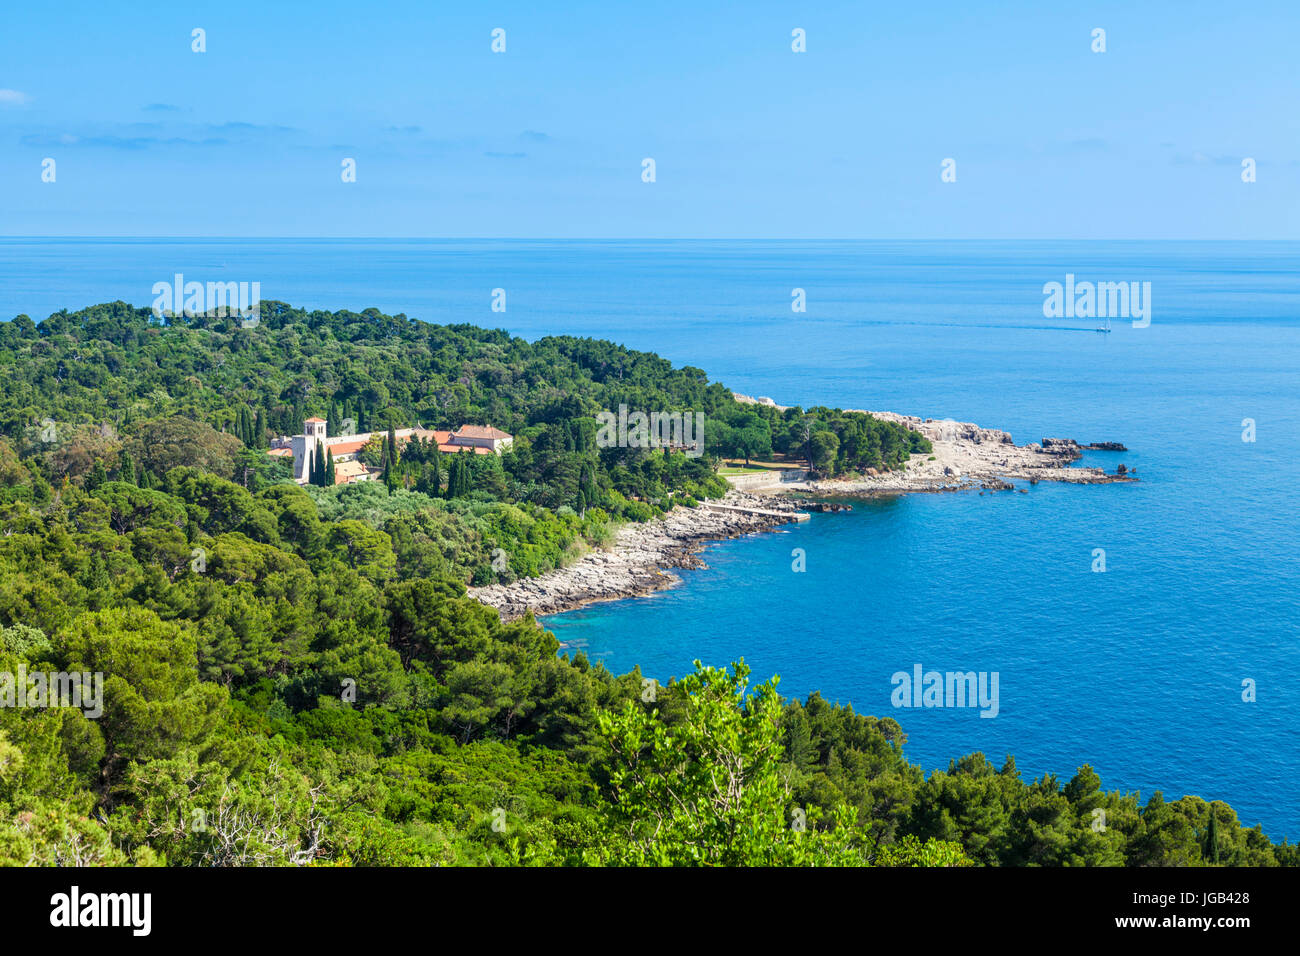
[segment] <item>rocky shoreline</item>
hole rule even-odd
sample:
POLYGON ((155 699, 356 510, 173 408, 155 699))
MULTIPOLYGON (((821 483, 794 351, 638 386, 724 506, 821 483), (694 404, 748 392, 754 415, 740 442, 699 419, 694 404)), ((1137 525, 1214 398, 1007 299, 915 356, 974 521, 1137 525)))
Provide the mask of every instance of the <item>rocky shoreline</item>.
POLYGON ((515 620, 530 610, 539 615, 557 613, 593 603, 647 594, 679 585, 682 579, 670 570, 707 567, 699 554, 707 543, 762 532, 799 519, 797 509, 786 499, 730 491, 721 502, 704 503, 694 508, 678 507, 658 519, 642 524, 623 524, 611 548, 589 552, 573 564, 534 578, 520 579, 507 585, 492 585, 469 589, 469 595, 498 610, 504 620, 515 620), (713 510, 714 504, 737 510, 713 510))
POLYGON ((870 469, 864 475, 824 480, 810 480, 786 484, 788 490, 827 496, 865 496, 885 494, 974 490, 985 491, 1013 490, 1015 480, 1034 484, 1044 481, 1078 484, 1102 484, 1136 482, 1139 478, 1121 461, 1113 473, 1097 467, 1072 467, 1086 450, 1120 452, 1128 450, 1118 441, 1081 444, 1072 439, 1045 438, 1040 442, 1017 447, 1009 433, 964 422, 916 418, 889 412, 867 412, 875 417, 903 425, 928 437, 934 447, 931 455, 915 455, 901 471, 877 473, 870 469))
POLYGON ((589 552, 571 565, 530 579, 469 589, 469 595, 498 610, 505 621, 519 618, 530 610, 539 615, 558 613, 598 602, 648 594, 682 583, 673 570, 706 567, 700 555, 707 543, 765 531, 807 516, 800 512, 849 510, 847 506, 800 500, 799 495, 823 498, 872 497, 879 495, 963 491, 993 492, 1017 490, 1014 482, 1050 481, 1078 484, 1106 484, 1138 481, 1136 475, 1120 462, 1112 474, 1101 468, 1071 467, 1086 450, 1121 452, 1128 450, 1119 442, 1098 442, 1082 445, 1071 439, 1050 438, 1017 447, 1008 432, 961 422, 923 419, 886 412, 868 412, 875 417, 896 422, 925 435, 933 444, 932 455, 915 455, 904 470, 832 479, 783 482, 775 471, 772 485, 756 493, 731 490, 721 502, 706 502, 695 508, 678 507, 649 523, 622 525, 611 548, 589 552))

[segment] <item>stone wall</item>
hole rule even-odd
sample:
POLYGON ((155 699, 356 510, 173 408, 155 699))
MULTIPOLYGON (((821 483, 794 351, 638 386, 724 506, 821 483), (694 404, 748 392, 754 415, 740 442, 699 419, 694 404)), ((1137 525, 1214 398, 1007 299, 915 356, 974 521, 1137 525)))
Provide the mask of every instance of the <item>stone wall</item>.
POLYGON ((748 475, 738 476, 727 476, 727 480, 731 487, 738 490, 753 490, 758 488, 773 487, 786 483, 804 480, 807 476, 807 471, 803 469, 783 469, 779 471, 769 470, 748 475))

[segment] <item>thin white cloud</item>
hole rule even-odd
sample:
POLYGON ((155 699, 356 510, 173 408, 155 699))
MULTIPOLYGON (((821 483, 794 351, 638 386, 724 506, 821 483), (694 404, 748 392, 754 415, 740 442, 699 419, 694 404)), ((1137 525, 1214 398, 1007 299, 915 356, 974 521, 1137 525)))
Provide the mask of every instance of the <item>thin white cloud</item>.
POLYGON ((6 88, 0 88, 0 105, 24 105, 31 99, 28 95, 20 91, 6 88))

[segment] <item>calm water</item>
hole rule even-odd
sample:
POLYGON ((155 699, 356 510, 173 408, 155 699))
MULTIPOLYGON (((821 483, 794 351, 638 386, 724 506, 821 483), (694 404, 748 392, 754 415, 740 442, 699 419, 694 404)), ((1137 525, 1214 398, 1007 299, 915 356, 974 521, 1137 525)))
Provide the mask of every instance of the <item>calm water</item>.
POLYGON ((554 616, 546 622, 562 640, 621 672, 635 665, 661 679, 687 672, 694 657, 719 664, 744 656, 759 677, 780 673, 782 692, 802 696, 813 690, 867 713, 894 716, 909 734, 907 754, 929 770, 969 751, 1015 755, 1023 773, 1068 775, 1090 761, 1110 788, 1224 799, 1274 837, 1300 838, 1300 395, 1300 243, 886 243, 20 240, 0 240, 0 315, 47 313, 116 298, 148 306, 153 283, 183 271, 187 279, 261 281, 263 295, 311 308, 378 308, 434 321, 500 325, 528 338, 560 332, 605 337, 699 367, 736 389, 793 403, 886 409, 1006 428, 1020 443, 1051 436, 1124 441, 1130 453, 1090 455, 1097 463, 1137 466, 1140 485, 1030 488, 1029 494, 917 496, 857 505, 851 515, 827 515, 778 533, 718 544, 680 590, 554 616), (1041 287, 1071 271, 1083 281, 1151 281, 1154 319, 1145 330, 1115 320, 1111 336, 1092 333, 1093 319, 1043 319, 1041 287), (999 672, 1000 714, 981 720, 976 709, 893 709, 890 675, 919 663, 927 669, 999 672), (490 312, 491 289, 507 289, 507 313, 490 312), (807 290, 807 314, 789 311, 794 287, 807 290), (807 572, 791 572, 791 550, 806 550, 807 572), (1094 548, 1106 549, 1107 573, 1091 572, 1094 548), (1242 442, 1244 418, 1257 421, 1257 442, 1242 442), (1241 702, 1244 679, 1256 681, 1258 701, 1241 702))

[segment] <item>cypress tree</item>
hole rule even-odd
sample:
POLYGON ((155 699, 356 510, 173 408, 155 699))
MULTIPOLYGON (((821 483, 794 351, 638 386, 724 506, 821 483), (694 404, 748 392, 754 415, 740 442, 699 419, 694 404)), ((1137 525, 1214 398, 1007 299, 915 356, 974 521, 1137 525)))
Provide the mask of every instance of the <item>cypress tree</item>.
POLYGON ((325 476, 325 487, 334 487, 336 479, 335 466, 332 449, 328 449, 327 453, 325 476))
POLYGON ((96 459, 91 471, 87 477, 85 483, 86 490, 92 491, 98 488, 108 481, 108 475, 101 459, 96 459))
POLYGON ((447 481, 445 496, 448 500, 455 496, 458 468, 458 455, 451 456, 448 464, 447 481))
POLYGON ((127 450, 123 449, 121 453, 117 474, 117 480, 133 484, 137 482, 136 468, 133 460, 130 454, 127 450))
POLYGON ((313 457, 312 468, 312 474, 310 478, 311 483, 321 487, 325 487, 325 453, 323 443, 318 439, 316 445, 316 452, 313 457))
POLYGON ((81 582, 94 597, 103 597, 111 587, 111 580, 104 560, 100 552, 94 551, 88 564, 80 578, 81 582))
POLYGON ((263 410, 259 407, 256 413, 254 428, 254 443, 252 447, 257 448, 263 448, 267 447, 266 431, 266 422, 263 410))
POLYGON ((473 455, 462 460, 460 472, 460 487, 458 491, 458 496, 464 496, 469 494, 471 490, 473 482, 473 455))
POLYGON ((394 467, 392 442, 385 437, 382 441, 383 452, 382 459, 383 463, 382 480, 390 495, 396 486, 397 480, 394 467))
POLYGON ((1207 856, 1210 862, 1215 864, 1219 864, 1219 846, 1217 822, 1217 817, 1211 805, 1207 837, 1207 856))

